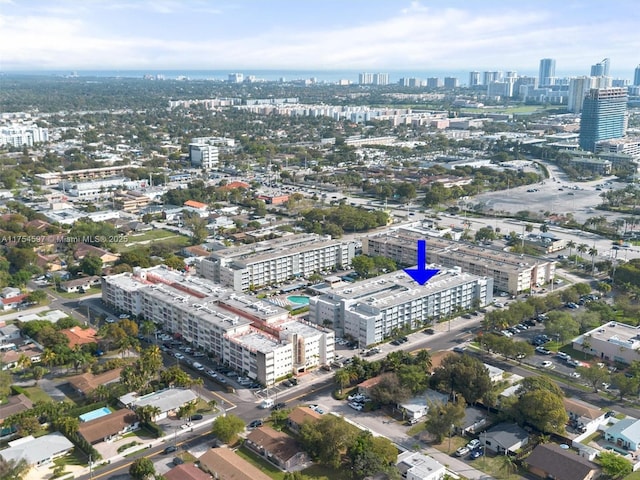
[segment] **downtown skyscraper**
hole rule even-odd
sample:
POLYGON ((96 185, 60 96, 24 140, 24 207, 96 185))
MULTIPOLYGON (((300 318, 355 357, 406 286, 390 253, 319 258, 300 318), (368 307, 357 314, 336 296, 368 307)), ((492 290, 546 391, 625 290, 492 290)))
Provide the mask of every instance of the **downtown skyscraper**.
POLYGON ((627 105, 628 97, 626 88, 595 88, 590 90, 583 102, 580 127, 579 146, 583 150, 595 152, 597 141, 619 138, 624 137, 627 121, 627 105))

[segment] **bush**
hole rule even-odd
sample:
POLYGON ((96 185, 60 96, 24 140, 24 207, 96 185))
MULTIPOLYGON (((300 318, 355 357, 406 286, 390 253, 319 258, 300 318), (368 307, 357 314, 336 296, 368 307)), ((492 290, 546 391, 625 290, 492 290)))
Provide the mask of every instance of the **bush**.
POLYGON ((29 393, 22 387, 15 385, 11 385, 11 387, 10 387, 14 395, 15 394, 23 394, 28 397, 30 397, 29 393))
POLYGON ((156 423, 152 422, 142 422, 142 427, 150 431, 150 433, 154 435, 156 437, 154 438, 159 438, 163 436, 164 432, 156 423))

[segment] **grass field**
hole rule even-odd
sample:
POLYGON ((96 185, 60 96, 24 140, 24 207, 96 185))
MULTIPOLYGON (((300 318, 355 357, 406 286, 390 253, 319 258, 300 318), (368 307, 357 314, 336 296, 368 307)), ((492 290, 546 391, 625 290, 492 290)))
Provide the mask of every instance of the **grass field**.
MULTIPOLYGON (((66 299, 75 299, 84 297, 84 296, 96 294, 101 292, 101 288, 97 287, 91 287, 87 292, 83 293, 79 293, 73 292, 69 293, 57 290, 54 291, 56 295, 66 299)), ((53 286, 52 289, 56 289, 53 286)))
POLYGON ((33 386, 29 387, 23 387, 26 392, 26 394, 34 403, 40 401, 52 401, 51 397, 43 390, 37 386, 33 386))
POLYGON ((285 474, 280 470, 265 460, 259 457, 255 454, 247 449, 243 447, 240 448, 235 451, 238 455, 256 467, 275 480, 283 480, 285 474))
POLYGON ((141 246, 148 245, 151 243, 169 243, 177 249, 190 245, 190 240, 188 237, 176 233, 161 229, 156 229, 139 234, 129 235, 128 242, 115 245, 119 253, 141 246))

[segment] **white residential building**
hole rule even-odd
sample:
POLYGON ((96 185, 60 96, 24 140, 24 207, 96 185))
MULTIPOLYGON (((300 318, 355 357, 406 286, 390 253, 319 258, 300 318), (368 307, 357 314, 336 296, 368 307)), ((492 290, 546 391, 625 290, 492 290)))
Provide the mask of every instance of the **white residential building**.
POLYGON ((415 328, 452 314, 459 310, 465 310, 488 304, 492 301, 493 284, 491 279, 454 270, 442 270, 422 287, 404 272, 394 272, 374 278, 347 285, 325 286, 318 288, 319 296, 310 298, 309 320, 319 325, 330 323, 339 336, 351 335, 361 347, 380 342, 391 335, 393 331, 406 327, 415 328))
POLYGON ((405 451, 399 455, 396 465, 403 479, 410 480, 442 480, 446 473, 446 468, 433 458, 419 452, 409 451, 405 451))
POLYGON ((355 255, 356 249, 356 241, 345 242, 313 234, 299 234, 286 236, 239 247, 233 247, 213 252, 210 257, 202 260, 198 267, 198 273, 203 277, 238 291, 246 291, 254 287, 259 287, 283 282, 296 277, 305 277, 317 272, 338 267, 347 267, 355 255))
POLYGON ((30 147, 35 144, 49 141, 49 133, 47 128, 41 128, 34 125, 27 126, 19 125, 14 125, 0 128, 0 145, 7 145, 18 148, 25 146, 30 147))
POLYGON ((465 272, 493 278, 495 290, 517 294, 547 283, 553 280, 555 272, 555 262, 531 256, 511 253, 496 249, 435 237, 432 230, 416 222, 413 226, 390 230, 389 232, 363 239, 362 245, 363 253, 373 256, 384 256, 392 259, 401 265, 415 265, 417 258, 416 240, 427 238, 427 262, 442 265, 446 267, 459 267, 465 272))
POLYGON ((288 310, 254 298, 239 294, 205 279, 183 274, 163 266, 146 269, 136 269, 134 273, 124 273, 103 278, 102 296, 105 303, 116 310, 143 317, 161 325, 163 329, 180 335, 186 340, 211 353, 231 367, 266 385, 270 385, 286 375, 300 373, 329 362, 334 356, 334 331, 290 319, 288 310))

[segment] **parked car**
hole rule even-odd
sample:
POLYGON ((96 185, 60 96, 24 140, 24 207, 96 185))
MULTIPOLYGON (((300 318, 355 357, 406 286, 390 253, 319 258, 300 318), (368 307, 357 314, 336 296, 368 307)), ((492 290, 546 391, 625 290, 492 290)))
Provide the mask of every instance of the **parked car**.
POLYGON ((189 418, 193 421, 201 420, 203 419, 203 415, 201 414, 196 414, 194 415, 193 415, 189 418))
POLYGON ((549 350, 541 346, 539 346, 535 348, 535 350, 536 352, 544 355, 550 355, 552 352, 549 350))
POLYGON ((465 446, 458 448, 455 453, 456 456, 461 457, 465 456, 466 455, 470 452, 469 448, 465 446))
POLYGON ((469 450, 473 450, 479 447, 480 447, 480 440, 476 439, 474 439, 470 441, 466 446, 469 450))
POLYGON ((181 360, 182 360, 186 357, 184 355, 178 352, 177 351, 174 355, 176 359, 181 360))
POLYGON ((173 453, 177 451, 177 447, 173 445, 169 445, 171 446, 167 446, 163 451, 164 455, 165 454, 173 453))
POLYGON ((173 460, 173 464, 176 466, 183 464, 184 464, 184 460, 182 458, 178 457, 174 457, 173 460))
POLYGON ((470 457, 471 461, 480 457, 484 454, 484 450, 483 447, 480 446, 472 451, 470 457))
POLYGON ((284 402, 280 402, 278 403, 277 403, 270 409, 275 410, 281 410, 285 408, 286 408, 286 404, 284 402))
POLYGON ((363 407, 362 404, 357 403, 353 402, 348 403, 348 405, 355 410, 360 411, 364 408, 363 407))
POLYGON ((549 361, 544 361, 540 364, 543 368, 547 368, 550 369, 554 367, 554 366, 553 362, 549 361))

